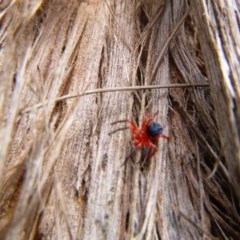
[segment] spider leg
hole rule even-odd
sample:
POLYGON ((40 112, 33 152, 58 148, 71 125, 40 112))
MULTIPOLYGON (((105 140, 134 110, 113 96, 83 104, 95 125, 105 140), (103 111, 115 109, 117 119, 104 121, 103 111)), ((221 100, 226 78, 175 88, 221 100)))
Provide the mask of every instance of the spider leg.
POLYGON ((139 131, 139 129, 134 121, 129 120, 125 120, 129 123, 129 128, 131 129, 133 133, 138 133, 139 131))
MULTIPOLYGON (((128 127, 121 127, 123 128, 119 128, 108 133, 108 135, 114 134, 115 132, 128 129, 128 127)), ((119 120, 111 123, 111 125, 114 125, 118 123, 125 123, 129 120, 126 119, 124 120, 119 120)))
POLYGON ((151 153, 149 157, 149 159, 157 152, 157 148, 156 145, 155 145, 151 142, 150 144, 149 142, 149 146, 151 149, 151 153))
POLYGON ((114 134, 115 133, 119 131, 128 129, 128 127, 121 127, 123 128, 119 128, 108 133, 108 135, 114 134))
POLYGON ((156 136, 151 139, 154 140, 154 141, 160 139, 158 138, 163 138, 167 140, 169 140, 169 137, 163 134, 160 134, 156 136))
POLYGON ((169 140, 169 137, 163 134, 162 133, 160 137, 164 138, 165 139, 169 140))
POLYGON ((121 120, 119 120, 111 123, 111 125, 114 125, 118 123, 124 123, 128 121, 127 119, 123 120, 125 119, 121 120))
POLYGON ((129 159, 133 159, 134 154, 136 153, 136 149, 135 148, 131 148, 131 150, 130 154, 127 155, 124 161, 121 165, 120 167, 122 167, 127 163, 129 159))
POLYGON ((159 111, 156 111, 153 115, 152 117, 153 119, 157 116, 159 111))
POLYGON ((142 128, 145 128, 146 127, 154 120, 158 113, 158 111, 154 113, 152 117, 149 117, 147 113, 145 113, 142 124, 142 128))
POLYGON ((149 157, 152 151, 152 148, 144 148, 143 151, 141 162, 141 167, 143 167, 147 165, 148 163, 149 165, 149 157))

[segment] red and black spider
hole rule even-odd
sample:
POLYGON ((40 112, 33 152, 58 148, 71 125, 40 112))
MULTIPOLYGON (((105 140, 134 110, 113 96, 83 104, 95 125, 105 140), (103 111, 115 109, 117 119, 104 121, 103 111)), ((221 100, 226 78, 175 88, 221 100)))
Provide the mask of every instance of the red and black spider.
POLYGON ((163 134, 163 129, 162 125, 155 121, 154 120, 158 113, 157 111, 152 117, 149 117, 146 113, 144 117, 140 129, 134 121, 128 119, 115 122, 113 124, 120 122, 126 122, 130 125, 126 128, 124 128, 118 129, 112 132, 113 133, 117 131, 122 130, 129 128, 131 129, 132 133, 132 141, 135 147, 139 149, 142 148, 150 148, 151 150, 149 157, 150 158, 155 154, 157 150, 156 141, 160 138, 164 138, 168 140, 170 138, 163 134))

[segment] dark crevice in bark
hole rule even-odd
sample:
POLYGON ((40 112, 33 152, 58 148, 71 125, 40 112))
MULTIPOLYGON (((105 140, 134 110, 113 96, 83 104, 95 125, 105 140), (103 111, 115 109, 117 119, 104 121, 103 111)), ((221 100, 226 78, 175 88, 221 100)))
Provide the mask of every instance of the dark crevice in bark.
MULTIPOLYGON (((211 229, 217 229, 220 225, 224 232, 229 232, 229 227, 227 223, 229 221, 228 218, 232 218, 231 235, 235 237, 234 229, 237 230, 238 214, 234 209, 234 205, 230 203, 236 202, 237 197, 234 194, 229 187, 230 181, 224 176, 224 172, 219 166, 216 173, 215 173, 213 178, 209 180, 218 183, 219 190, 216 192, 212 192, 213 187, 208 188, 206 184, 205 189, 207 195, 208 193, 210 203, 212 204, 218 213, 216 217, 220 221, 217 226, 215 221, 210 222, 212 223, 211 229), (227 201, 229 204, 226 205, 227 201)), ((198 148, 202 166, 204 160, 204 168, 201 167, 204 178, 207 178, 214 167, 217 159, 214 158, 210 152, 207 151, 200 139, 200 142, 198 148), (207 166, 207 172, 205 171, 207 166)), ((184 111, 182 107, 179 108, 178 102, 176 106, 176 100, 172 99, 170 94, 170 100, 171 98, 173 108, 182 116, 182 120, 186 121, 187 127, 191 141, 199 141, 198 136, 200 135, 196 135, 196 129, 203 136, 205 136, 205 127, 201 128, 197 122, 195 126, 189 123, 185 114, 183 116, 184 111)), ((218 150, 221 149, 219 145, 215 147, 215 152, 222 162, 224 164, 223 158, 218 150)), ((211 137, 214 136, 209 136, 205 139, 209 146, 214 147, 213 141, 211 137)), ((189 189, 192 189, 192 181, 193 180, 189 179, 189 189)), ((192 201, 193 205, 197 202, 195 200, 193 197, 192 201)), ((206 208, 211 214, 211 209, 206 208)), ((197 116, 197 118, 201 119, 201 115, 197 116)), ((189 117, 190 119, 190 115, 188 111, 189 117)), ((199 191, 196 188, 195 191, 199 191)), ((215 233, 215 231, 212 232, 215 233)), ((219 231, 218 234, 219 237, 219 231)))

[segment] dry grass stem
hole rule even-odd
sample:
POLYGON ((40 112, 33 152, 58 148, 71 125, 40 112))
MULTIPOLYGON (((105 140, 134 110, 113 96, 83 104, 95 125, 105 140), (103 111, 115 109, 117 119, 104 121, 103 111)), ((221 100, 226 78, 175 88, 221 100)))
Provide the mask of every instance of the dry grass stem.
POLYGON ((239 11, 235 0, 129 1, 89 0, 85 1, 33 0, 13 1, 0 2, 0 199, 0 239, 12 240, 39 239, 99 239, 149 239, 153 240, 204 239, 240 239, 239 195, 240 163, 239 128, 240 124, 239 97, 239 33, 238 29, 239 11), (134 148, 132 133, 125 119, 132 119, 140 128, 145 112, 150 116, 157 112, 155 121, 160 123, 167 138, 159 138, 156 142, 143 130, 143 139, 148 138, 157 148, 157 152, 149 159, 150 148, 134 148))
MULTIPOLYGON (((97 89, 85 91, 84 92, 83 94, 74 94, 62 96, 58 98, 55 99, 55 102, 58 102, 73 98, 80 97, 84 95, 113 92, 124 91, 149 90, 160 89, 162 89, 167 88, 165 89, 172 88, 196 88, 201 87, 206 88, 204 87, 209 87, 209 84, 205 83, 206 84, 171 84, 162 86, 162 85, 139 86, 129 87, 125 87, 97 89)), ((49 103, 47 100, 45 103, 43 103, 37 104, 33 106, 22 110, 21 112, 22 114, 27 113, 35 109, 36 109, 40 108, 49 103)))

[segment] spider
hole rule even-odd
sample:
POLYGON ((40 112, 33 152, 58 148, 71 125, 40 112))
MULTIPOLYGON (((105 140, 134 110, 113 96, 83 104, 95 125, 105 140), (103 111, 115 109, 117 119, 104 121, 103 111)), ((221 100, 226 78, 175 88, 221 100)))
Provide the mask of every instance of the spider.
POLYGON ((144 148, 146 147, 151 149, 149 156, 150 159, 157 151, 156 141, 160 138, 169 139, 169 137, 165 136, 163 133, 163 129, 162 125, 155 121, 154 120, 158 113, 157 111, 152 117, 149 117, 146 113, 143 119, 140 129, 134 121, 128 119, 126 120, 122 120, 112 123, 113 124, 120 122, 127 122, 129 126, 124 128, 118 129, 112 132, 111 133, 111 134, 117 131, 122 130, 129 128, 131 128, 130 129, 132 133, 132 141, 135 147, 135 148, 139 149, 144 148))

